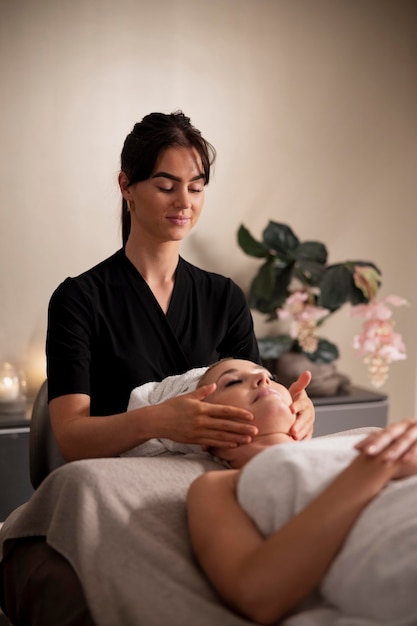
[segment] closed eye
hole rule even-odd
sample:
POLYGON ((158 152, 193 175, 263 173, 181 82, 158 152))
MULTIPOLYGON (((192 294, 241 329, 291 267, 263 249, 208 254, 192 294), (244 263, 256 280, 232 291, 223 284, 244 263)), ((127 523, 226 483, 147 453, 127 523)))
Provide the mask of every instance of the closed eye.
POLYGON ((235 379, 228 381, 225 385, 225 387, 230 387, 236 384, 242 383, 242 380, 240 379, 235 379))
MULTIPOLYGON (((166 187, 159 186, 158 188, 161 192, 169 194, 175 191, 175 187, 165 188, 166 187)), ((199 193, 203 192, 203 188, 189 188, 188 191, 190 193, 199 193)))

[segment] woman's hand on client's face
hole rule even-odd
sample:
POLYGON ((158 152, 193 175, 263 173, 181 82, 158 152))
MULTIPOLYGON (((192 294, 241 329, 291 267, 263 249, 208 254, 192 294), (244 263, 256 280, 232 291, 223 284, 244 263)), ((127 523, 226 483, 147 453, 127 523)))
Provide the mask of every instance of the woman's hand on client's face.
POLYGON ((375 456, 380 455, 382 459, 388 462, 394 462, 401 461, 398 471, 394 477, 398 479, 417 474, 417 420, 407 419, 396 423, 390 424, 385 428, 371 433, 355 446, 356 448, 368 456, 375 456))
POLYGON ((290 408, 297 418, 295 423, 291 430, 291 435, 297 440, 307 439, 312 437, 315 417, 315 411, 313 403, 306 393, 305 389, 311 381, 311 373, 305 370, 300 376, 288 389, 292 397, 293 402, 290 408))
POLYGON ((205 449, 211 447, 230 448, 250 442, 258 430, 255 426, 251 424, 254 418, 253 414, 247 410, 232 406, 203 402, 204 398, 215 391, 215 383, 203 386, 192 392, 169 399, 160 405, 163 409, 160 413, 158 432, 157 436, 171 439, 177 442, 199 444, 205 449))

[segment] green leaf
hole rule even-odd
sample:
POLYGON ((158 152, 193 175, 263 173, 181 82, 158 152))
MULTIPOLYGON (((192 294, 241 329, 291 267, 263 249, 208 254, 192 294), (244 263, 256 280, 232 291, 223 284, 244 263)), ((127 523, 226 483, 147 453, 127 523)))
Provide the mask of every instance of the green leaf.
POLYGON ((322 243, 313 241, 307 241, 300 244, 296 250, 296 254, 295 255, 297 260, 304 260, 313 261, 319 264, 324 265, 326 264, 328 255, 326 247, 322 243))
POLYGON ((260 242, 255 239, 248 230, 245 226, 241 225, 238 231, 238 243, 242 250, 247 254, 254 257, 260 258, 269 256, 269 252, 267 248, 260 242))
POLYGON ((348 300, 353 306, 360 304, 366 304, 370 301, 364 292, 364 291, 359 288, 354 284, 353 285, 351 291, 349 295, 348 300))
POLYGON ((320 283, 320 288, 319 305, 332 311, 336 310, 351 299, 354 290, 360 291, 355 288, 353 280, 353 271, 345 264, 337 264, 328 267, 320 283))
POLYGON ((312 286, 318 286, 323 277, 326 270, 325 266, 316 262, 303 259, 295 263, 293 272, 295 277, 299 279, 302 283, 306 283, 312 286))
POLYGON ((294 340, 288 335, 277 335, 275 336, 271 336, 258 339, 258 343, 260 354, 262 359, 275 359, 279 357, 284 353, 289 351, 293 348, 294 340))
POLYGON ((281 307, 288 295, 288 286, 291 279, 292 266, 278 267, 274 261, 272 256, 260 268, 251 285, 250 289, 248 302, 250 307, 263 313, 273 313, 272 319, 276 318, 275 312, 277 308, 281 307))
POLYGON ((268 301, 273 297, 274 283, 274 272, 273 261, 272 259, 265 262, 259 269, 251 285, 249 297, 249 306, 253 308, 258 308, 254 305, 258 302, 263 300, 268 301))
POLYGON ((326 268, 327 254, 327 250, 325 246, 319 242, 309 241, 308 242, 300 243, 295 252, 296 263, 294 267, 294 276, 303 283, 313 286, 318 286, 324 274, 326 268))
POLYGON ((280 259, 289 261, 289 262, 294 260, 294 254, 299 244, 299 240, 290 228, 284 224, 270 221, 263 232, 263 240, 265 245, 268 249, 276 252, 280 259))
POLYGON ((344 263, 332 265, 328 267, 320 283, 320 291, 319 304, 324 307, 328 308, 332 311, 336 310, 344 304, 348 302, 354 305, 368 303, 369 299, 363 290, 356 286, 354 279, 354 272, 356 266, 364 267, 369 266, 373 268, 380 274, 379 269, 373 263, 360 261, 349 261, 344 263))
POLYGON ((309 353, 302 351, 312 362, 317 363, 329 363, 335 360, 339 357, 339 352, 337 346, 331 342, 325 339, 319 338, 317 350, 313 353, 309 353))

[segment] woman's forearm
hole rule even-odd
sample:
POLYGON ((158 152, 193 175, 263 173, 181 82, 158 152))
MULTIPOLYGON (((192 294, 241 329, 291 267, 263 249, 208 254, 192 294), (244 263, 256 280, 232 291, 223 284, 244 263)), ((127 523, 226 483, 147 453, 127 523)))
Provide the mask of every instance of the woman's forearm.
POLYGON ((116 456, 152 438, 165 438, 188 444, 198 444, 203 446, 234 447, 249 442, 258 430, 252 425, 253 415, 248 411, 237 407, 225 405, 216 405, 201 401, 210 390, 209 385, 186 394, 171 398, 160 404, 140 408, 124 413, 102 417, 90 416, 90 397, 84 394, 72 394, 52 399, 49 405, 52 425, 57 442, 64 457, 68 460, 99 457, 116 456))
POLYGON ((156 411, 155 407, 145 407, 128 413, 99 417, 89 415, 89 397, 79 394, 72 396, 62 397, 51 401, 50 406, 51 422, 58 445, 65 459, 69 461, 87 458, 108 457, 117 456, 154 436, 152 428, 155 424, 154 418, 156 411))
POLYGON ((236 476, 232 471, 229 479, 222 471, 201 477, 190 491, 190 526, 193 543, 198 558, 218 591, 235 609, 258 623, 272 624, 292 610, 318 585, 343 543, 351 528, 361 511, 389 480, 393 473, 392 464, 360 456, 299 514, 268 538, 264 540, 246 514, 240 507, 235 497, 234 483, 236 476))

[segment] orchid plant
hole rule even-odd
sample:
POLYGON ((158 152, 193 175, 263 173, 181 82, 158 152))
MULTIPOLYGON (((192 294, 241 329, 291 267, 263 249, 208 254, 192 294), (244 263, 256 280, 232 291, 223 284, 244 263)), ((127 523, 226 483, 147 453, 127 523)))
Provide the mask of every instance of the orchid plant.
POLYGON ((246 254, 264 260, 250 286, 248 301, 251 308, 267 315, 267 320, 289 320, 289 332, 258 339, 261 357, 265 359, 275 359, 288 351, 302 352, 314 363, 330 363, 339 357, 337 345, 319 336, 319 329, 327 318, 346 304, 352 305, 351 316, 365 318, 361 333, 354 337, 353 346, 363 358, 368 367, 371 383, 379 387, 386 381, 389 365, 393 361, 406 358, 405 346, 400 335, 394 331, 392 312, 388 305, 395 306, 406 304, 405 300, 396 296, 389 296, 380 301, 375 299, 381 284, 381 272, 375 264, 365 261, 348 261, 327 266, 327 249, 322 243, 314 241, 301 242, 288 225, 270 221, 263 232, 261 241, 256 240, 245 226, 241 225, 238 232, 238 244, 246 254))
POLYGON ((358 305, 352 308, 349 314, 353 317, 363 317, 365 320, 362 328, 362 332, 354 337, 353 346, 363 358, 368 367, 370 382, 377 387, 381 387, 388 379, 389 367, 392 361, 402 360, 406 358, 406 349, 401 335, 394 331, 395 323, 392 319, 392 310, 386 305, 399 306, 407 304, 406 300, 394 295, 390 295, 378 301, 374 298, 367 305, 358 305))

